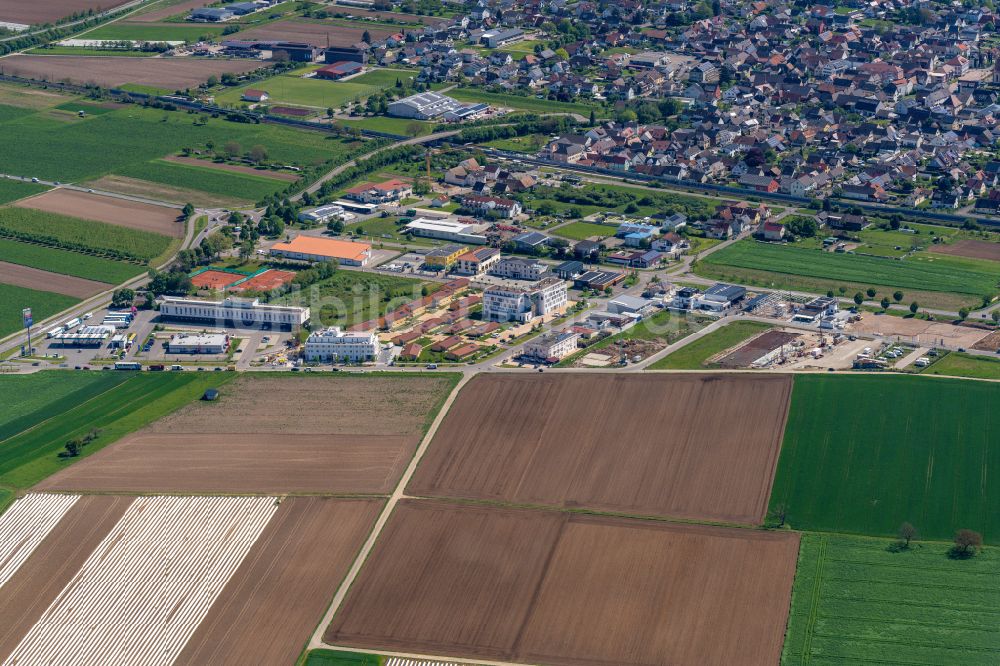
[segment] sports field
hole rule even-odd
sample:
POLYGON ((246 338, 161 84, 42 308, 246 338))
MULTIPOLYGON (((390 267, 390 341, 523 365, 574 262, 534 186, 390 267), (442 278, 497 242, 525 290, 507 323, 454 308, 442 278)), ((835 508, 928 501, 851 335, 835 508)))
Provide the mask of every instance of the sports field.
POLYGON ((806 534, 802 536, 787 633, 781 663, 787 666, 810 664, 880 664, 889 665, 940 664, 965 664, 986 666, 1000 663, 1000 637, 997 632, 997 600, 1000 596, 1000 562, 991 552, 966 560, 950 559, 946 554, 950 544, 915 542, 909 550, 895 550, 891 541, 835 535, 806 534))
POLYGON ((796 376, 782 451, 771 497, 772 510, 783 504, 792 528, 884 536, 894 535, 903 521, 910 522, 927 538, 950 540, 957 529, 968 528, 981 532, 988 543, 1000 542, 1000 483, 995 472, 1000 464, 1000 420, 996 412, 1000 391, 997 384, 922 377, 873 375, 869 376, 796 376))
POLYGON ((4 283, 0 283, 0 336, 5 336, 18 330, 22 327, 22 308, 32 307, 34 319, 40 321, 78 303, 79 299, 67 295, 27 288, 4 283))

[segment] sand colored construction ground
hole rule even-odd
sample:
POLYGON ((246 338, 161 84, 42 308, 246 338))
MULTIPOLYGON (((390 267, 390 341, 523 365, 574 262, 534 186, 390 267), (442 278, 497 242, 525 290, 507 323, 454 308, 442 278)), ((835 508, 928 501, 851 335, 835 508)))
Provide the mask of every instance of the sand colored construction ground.
POLYGON ((797 534, 679 525, 576 515, 553 511, 452 505, 426 500, 401 501, 361 573, 324 636, 326 643, 366 649, 387 648, 414 653, 572 666, 635 666, 651 664, 776 664, 780 656, 798 548, 797 534))
POLYGON ((647 375, 551 374, 543 376, 511 375, 478 375, 462 390, 435 437, 407 489, 409 495, 460 498, 586 508, 629 514, 753 524, 763 520, 776 464, 791 391, 790 376, 663 374, 647 375))
POLYGON ((1000 243, 967 239, 950 244, 943 244, 933 245, 929 248, 931 252, 987 260, 1000 261, 1000 243))
POLYGON ((95 83, 105 87, 115 87, 130 83, 135 83, 170 90, 184 89, 202 84, 211 76, 220 76, 224 73, 240 74, 260 68, 266 64, 256 60, 177 58, 58 56, 15 55, 3 59, 3 69, 5 74, 41 80, 59 81, 67 79, 79 84, 95 83))
POLYGON ((897 337, 904 341, 926 346, 971 347, 988 335, 990 331, 942 322, 934 322, 913 318, 907 318, 885 315, 865 315, 863 319, 848 326, 846 331, 861 335, 872 335, 888 337, 897 337))
POLYGON ((172 208, 61 188, 57 188, 42 194, 18 201, 15 205, 24 208, 30 208, 73 217, 88 219, 161 234, 174 237, 183 237, 186 227, 179 221, 180 211, 172 208))
POLYGON ((21 265, 0 261, 0 283, 61 294, 82 299, 110 289, 112 285, 97 281, 60 274, 21 265))
POLYGON ((318 492, 336 494, 385 494, 393 488, 414 453, 425 426, 452 385, 443 377, 332 377, 328 375, 288 375, 247 373, 223 387, 217 402, 198 401, 44 480, 38 488, 130 492, 210 492, 243 493, 318 492))

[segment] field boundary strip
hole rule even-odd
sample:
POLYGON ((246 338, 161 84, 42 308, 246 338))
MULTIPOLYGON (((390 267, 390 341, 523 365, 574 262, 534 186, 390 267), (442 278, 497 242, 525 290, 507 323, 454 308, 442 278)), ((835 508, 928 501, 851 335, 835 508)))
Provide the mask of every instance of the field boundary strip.
POLYGON ((122 665, 165 666, 173 663, 279 507, 275 497, 154 497, 135 498, 125 513, 9 656, 10 663, 43 663, 82 664, 113 663, 122 665))
POLYGON ((79 495, 60 495, 32 493, 17 501, 0 517, 0 587, 7 583, 41 543, 76 503, 79 499, 79 495))

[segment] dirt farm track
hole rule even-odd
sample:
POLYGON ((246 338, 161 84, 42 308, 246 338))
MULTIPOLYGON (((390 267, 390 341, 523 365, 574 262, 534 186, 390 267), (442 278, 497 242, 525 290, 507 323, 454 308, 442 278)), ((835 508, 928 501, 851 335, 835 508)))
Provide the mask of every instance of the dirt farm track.
POLYGON ((668 524, 577 515, 551 511, 452 505, 436 501, 404 500, 396 509, 371 556, 323 638, 329 644, 371 649, 387 648, 453 657, 486 658, 561 666, 636 666, 650 664, 776 664, 780 655, 798 549, 797 534, 668 524))
POLYGON ((173 237, 183 237, 185 229, 184 224, 178 222, 179 212, 175 209, 122 199, 60 188, 56 188, 42 194, 19 201, 14 205, 73 217, 83 217, 87 219, 161 234, 173 237))
POLYGON ((96 12, 105 11, 125 4, 128 0, 0 0, 0 21, 12 22, 31 25, 36 24, 53 23, 59 19, 75 13, 92 9, 96 12))
POLYGON ((407 489, 409 495, 461 498, 574 508, 581 507, 620 513, 748 524, 757 524, 764 518, 788 408, 792 382, 790 376, 704 375, 665 375, 550 374, 543 377, 519 375, 480 375, 466 385, 449 411, 407 489))
POLYGON ((112 57, 17 55, 0 59, 0 71, 6 74, 41 80, 57 81, 68 80, 80 84, 94 83, 107 87, 117 87, 131 82, 169 90, 185 89, 204 83, 211 75, 220 76, 224 73, 242 73, 263 67, 261 61, 236 59, 155 58, 139 57, 112 57))

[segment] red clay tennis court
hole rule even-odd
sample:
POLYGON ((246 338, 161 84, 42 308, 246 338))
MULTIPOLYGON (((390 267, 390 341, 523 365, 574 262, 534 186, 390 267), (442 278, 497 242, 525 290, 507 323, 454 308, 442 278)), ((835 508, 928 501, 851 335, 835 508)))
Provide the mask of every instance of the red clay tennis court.
POLYGON ((269 291, 289 283, 295 277, 296 273, 292 271, 269 269, 231 288, 231 291, 242 291, 246 290, 259 291, 269 291))
POLYGON ((207 270, 191 277, 192 284, 197 288, 222 289, 246 277, 245 275, 214 270, 207 270))

